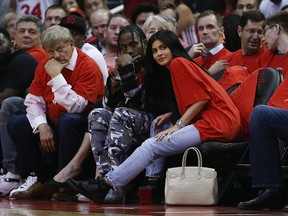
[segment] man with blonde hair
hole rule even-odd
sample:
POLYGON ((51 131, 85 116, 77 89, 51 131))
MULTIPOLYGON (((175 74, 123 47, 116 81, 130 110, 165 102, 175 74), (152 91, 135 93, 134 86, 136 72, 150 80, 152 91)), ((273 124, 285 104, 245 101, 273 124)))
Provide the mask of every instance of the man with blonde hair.
POLYGON ((34 78, 29 93, 26 97, 24 102, 27 107, 27 115, 18 115, 11 117, 8 123, 8 130, 16 149, 19 162, 21 165, 20 173, 23 178, 27 178, 25 183, 18 188, 11 191, 10 197, 15 198, 40 198, 43 194, 43 183, 50 179, 55 171, 51 174, 45 170, 45 165, 41 153, 40 148, 46 152, 50 153, 57 152, 58 160, 56 169, 61 170, 71 160, 77 151, 80 145, 87 127, 87 114, 91 109, 96 100, 102 97, 104 90, 103 77, 101 72, 96 63, 79 49, 74 47, 73 37, 68 29, 57 25, 47 29, 43 35, 41 40, 43 48, 47 53, 49 58, 44 61, 40 62, 36 69, 34 78), (39 140, 41 145, 37 145, 39 140))

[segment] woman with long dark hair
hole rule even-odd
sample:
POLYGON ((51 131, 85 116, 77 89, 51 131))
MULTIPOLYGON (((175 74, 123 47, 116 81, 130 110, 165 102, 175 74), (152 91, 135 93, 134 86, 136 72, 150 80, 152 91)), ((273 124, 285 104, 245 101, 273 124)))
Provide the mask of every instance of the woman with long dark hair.
MULTIPOLYGON (((170 101, 176 103, 171 105, 172 111, 156 118, 155 122, 156 130, 172 120, 174 116, 180 116, 174 125, 167 129, 158 133, 156 136, 148 139, 139 147, 119 166, 107 174, 104 178, 86 182, 76 181, 72 179, 68 179, 67 183, 76 191, 88 197, 98 203, 101 203, 109 189, 121 190, 126 185, 153 161, 159 157, 182 153, 189 147, 198 145, 209 140, 220 141, 232 141, 237 138, 240 128, 240 117, 239 112, 223 88, 212 78, 190 59, 187 53, 181 45, 177 37, 173 32, 167 30, 163 30, 154 34, 148 41, 146 54, 147 62, 146 86, 148 93, 153 97, 154 93, 153 89, 156 89, 158 80, 153 79, 159 73, 170 74, 171 83, 170 87, 175 99, 170 101)), ((160 75, 157 79, 161 79, 160 75)))

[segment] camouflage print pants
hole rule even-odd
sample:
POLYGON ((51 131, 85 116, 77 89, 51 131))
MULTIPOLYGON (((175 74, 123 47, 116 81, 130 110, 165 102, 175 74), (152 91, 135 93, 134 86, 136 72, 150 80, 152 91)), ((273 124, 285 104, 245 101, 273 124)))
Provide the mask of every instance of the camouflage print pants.
POLYGON ((150 127, 153 119, 152 115, 146 112, 136 110, 123 107, 119 107, 112 112, 103 108, 94 109, 90 114, 88 120, 88 128, 91 134, 91 144, 94 157, 98 168, 101 175, 104 175, 122 163, 131 153, 138 146, 149 137, 150 127))

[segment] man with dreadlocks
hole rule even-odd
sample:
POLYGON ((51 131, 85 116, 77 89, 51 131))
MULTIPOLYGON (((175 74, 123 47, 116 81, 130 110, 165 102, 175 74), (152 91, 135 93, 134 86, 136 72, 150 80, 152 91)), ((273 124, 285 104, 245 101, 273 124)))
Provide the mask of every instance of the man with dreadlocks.
MULTIPOLYGON (((139 27, 132 25, 128 25, 121 30, 118 39, 118 56, 116 60, 116 70, 109 75, 106 86, 105 93, 103 100, 103 108, 97 108, 92 110, 88 118, 88 128, 91 135, 91 143, 92 149, 100 175, 103 176, 110 171, 122 163, 137 146, 149 137, 151 123, 155 116, 149 112, 147 110, 143 81, 144 65, 144 59, 146 47, 146 38, 144 33, 139 27)), ((146 177, 159 177, 162 172, 163 164, 161 159, 146 169, 146 177)), ((117 198, 120 202, 124 193, 111 190, 110 196, 106 196, 106 201, 118 202, 114 199, 117 198)))

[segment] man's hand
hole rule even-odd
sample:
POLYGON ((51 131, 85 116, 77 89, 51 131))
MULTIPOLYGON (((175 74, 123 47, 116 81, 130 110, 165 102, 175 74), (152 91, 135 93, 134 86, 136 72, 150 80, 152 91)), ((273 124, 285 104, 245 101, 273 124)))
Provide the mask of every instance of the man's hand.
POLYGON ((218 60, 220 61, 216 61, 208 70, 208 72, 212 75, 216 74, 218 72, 223 70, 228 67, 229 67, 229 62, 225 60, 218 60))
POLYGON ((45 68, 46 72, 49 74, 52 79, 56 76, 60 74, 63 68, 67 66, 69 62, 62 64, 55 59, 53 58, 51 59, 46 63, 45 68))
POLYGON ((197 44, 193 44, 193 45, 188 52, 189 55, 192 59, 200 56, 203 55, 203 54, 205 50, 206 49, 204 44, 203 43, 199 43, 197 44))
POLYGON ((137 59, 141 58, 141 55, 138 55, 133 58, 134 57, 132 57, 128 54, 121 54, 123 55, 119 55, 116 59, 116 68, 121 67, 123 67, 127 65, 132 63, 133 62, 137 61, 137 59))
POLYGON ((52 128, 46 123, 44 123, 40 125, 39 124, 38 129, 40 133, 39 135, 42 148, 46 151, 48 152, 52 152, 56 151, 56 148, 54 134, 52 128))

